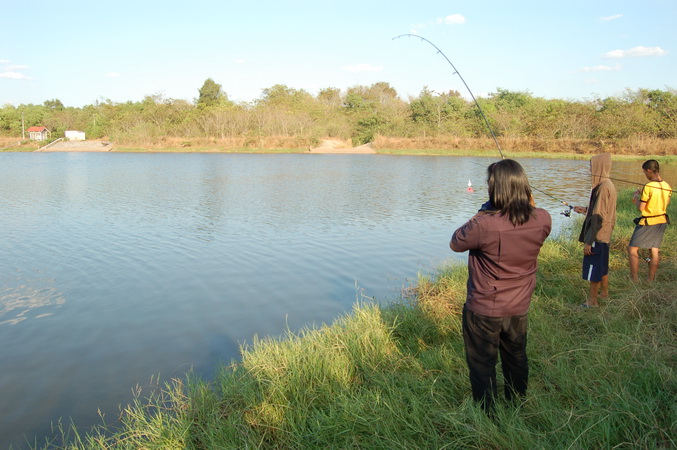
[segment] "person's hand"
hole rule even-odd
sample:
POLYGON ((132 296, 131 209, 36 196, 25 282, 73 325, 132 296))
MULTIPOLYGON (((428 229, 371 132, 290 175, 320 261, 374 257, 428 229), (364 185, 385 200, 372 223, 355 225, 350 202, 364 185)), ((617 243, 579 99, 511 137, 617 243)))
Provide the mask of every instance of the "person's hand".
POLYGON ((634 192, 633 196, 633 200, 632 200, 635 205, 637 205, 640 199, 640 189, 638 189, 634 192))
POLYGON ((587 207, 575 206, 573 208, 574 213, 575 212, 581 214, 586 214, 587 212, 587 207))
POLYGON ((592 245, 588 244, 585 244, 584 247, 584 255, 589 256, 594 254, 592 250, 592 245))

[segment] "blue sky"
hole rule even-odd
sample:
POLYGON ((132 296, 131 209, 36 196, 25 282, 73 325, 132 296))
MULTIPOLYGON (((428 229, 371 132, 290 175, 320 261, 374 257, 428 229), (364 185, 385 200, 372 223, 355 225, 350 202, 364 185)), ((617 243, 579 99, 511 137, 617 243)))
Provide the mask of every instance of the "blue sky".
POLYGON ((395 88, 402 99, 418 95, 424 86, 436 92, 457 90, 467 97, 464 85, 434 48, 415 38, 392 39, 406 33, 416 33, 434 42, 451 60, 476 96, 485 96, 498 88, 530 92, 537 97, 582 100, 622 95, 626 88, 677 89, 677 0, 570 0, 565 2, 492 0, 414 0, 271 1, 257 0, 118 0, 109 2, 56 0, 0 0, 0 105, 41 104, 46 100, 59 99, 67 106, 82 106, 109 99, 115 102, 138 101, 149 95, 193 101, 206 78, 216 81, 233 101, 250 101, 261 97, 261 90, 279 83, 315 94, 324 87, 346 88, 385 81, 395 88))

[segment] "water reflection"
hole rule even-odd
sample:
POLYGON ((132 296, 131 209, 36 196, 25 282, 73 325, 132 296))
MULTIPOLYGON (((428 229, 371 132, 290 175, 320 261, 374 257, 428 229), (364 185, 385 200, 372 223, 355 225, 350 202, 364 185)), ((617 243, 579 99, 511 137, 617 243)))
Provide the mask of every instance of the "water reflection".
POLYGON ((54 310, 65 303, 65 298, 62 293, 50 287, 39 288, 40 282, 36 282, 35 285, 30 285, 20 284, 14 287, 10 287, 4 286, 0 288, 0 326, 7 325, 15 325, 30 318, 36 319, 40 319, 48 316, 54 314, 54 310))

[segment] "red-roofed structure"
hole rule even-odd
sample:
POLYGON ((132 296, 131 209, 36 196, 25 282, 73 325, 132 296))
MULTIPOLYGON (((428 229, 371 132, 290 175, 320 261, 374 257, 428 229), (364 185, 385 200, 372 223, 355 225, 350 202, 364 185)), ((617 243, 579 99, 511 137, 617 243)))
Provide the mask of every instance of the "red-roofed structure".
POLYGON ((30 127, 26 130, 29 134, 29 139, 33 140, 42 141, 47 140, 48 136, 50 132, 46 127, 34 126, 30 127))

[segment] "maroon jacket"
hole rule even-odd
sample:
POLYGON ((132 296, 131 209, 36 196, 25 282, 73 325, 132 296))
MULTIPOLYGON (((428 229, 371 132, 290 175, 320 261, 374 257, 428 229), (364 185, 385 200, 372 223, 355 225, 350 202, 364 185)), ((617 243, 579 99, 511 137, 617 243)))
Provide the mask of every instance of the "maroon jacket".
POLYGON ((456 251, 462 252, 469 249, 466 308, 478 314, 493 317, 501 317, 527 314, 536 281, 537 259, 541 247, 551 230, 551 216, 545 209, 535 208, 533 217, 521 226, 514 226, 508 218, 497 213, 478 214, 454 232, 450 245, 456 251))

